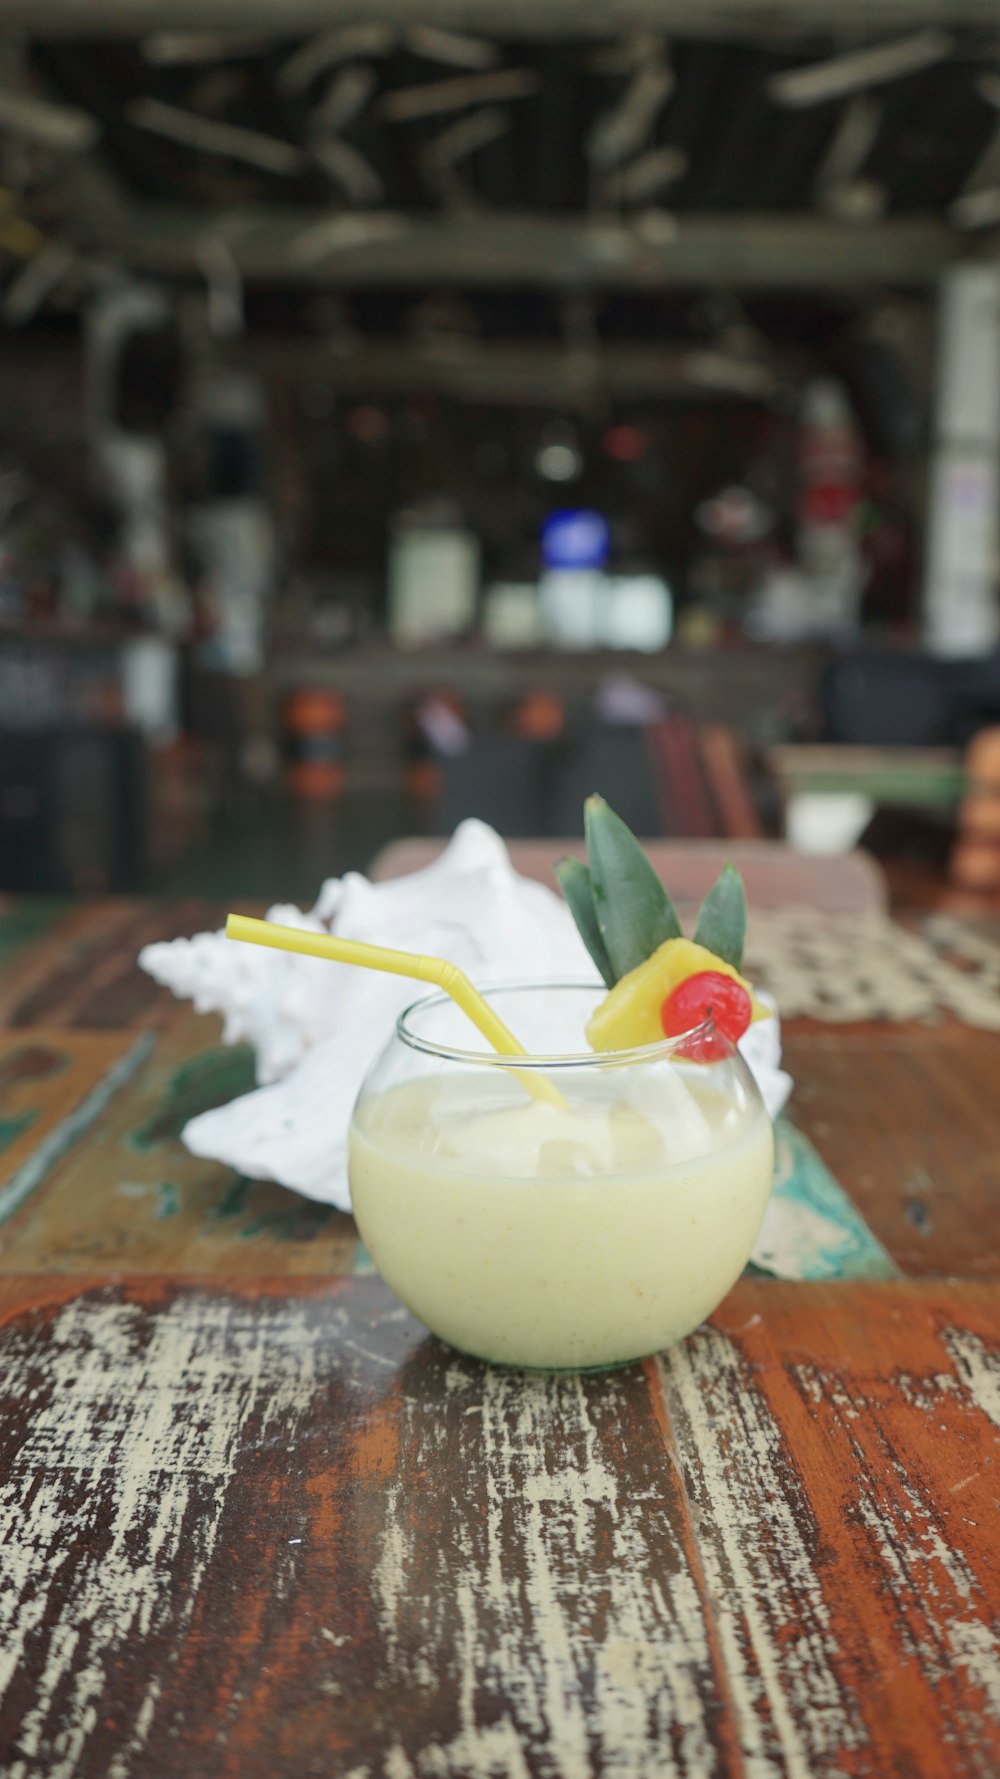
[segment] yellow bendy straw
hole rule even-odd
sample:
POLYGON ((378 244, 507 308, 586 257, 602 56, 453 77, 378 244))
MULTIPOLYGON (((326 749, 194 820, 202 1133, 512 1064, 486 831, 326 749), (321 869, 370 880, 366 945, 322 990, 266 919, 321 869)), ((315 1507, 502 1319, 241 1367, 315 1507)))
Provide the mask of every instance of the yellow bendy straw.
MULTIPOLYGON (((289 952, 355 965, 430 983, 446 991, 500 1055, 527 1055, 524 1048, 459 968, 446 960, 286 926, 236 914, 227 915, 226 937, 289 952)), ((547 1078, 532 1071, 516 1071, 520 1080, 534 1097, 564 1109, 566 1102, 547 1078)))

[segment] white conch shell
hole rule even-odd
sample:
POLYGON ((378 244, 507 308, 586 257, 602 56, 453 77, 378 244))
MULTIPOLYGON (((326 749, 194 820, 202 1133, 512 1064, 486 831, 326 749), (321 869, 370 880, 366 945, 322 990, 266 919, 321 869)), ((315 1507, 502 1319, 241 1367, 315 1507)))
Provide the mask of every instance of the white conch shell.
MULTIPOLYGON (((221 932, 146 946, 138 961, 156 980, 203 1011, 222 1014, 225 1042, 250 1042, 256 1051, 258 1090, 190 1121, 182 1136, 192 1153, 225 1162, 252 1177, 272 1179, 314 1198, 349 1209, 346 1169, 346 1129, 361 1080, 390 1035, 398 1013, 422 992, 417 984, 405 979, 228 941, 221 932)), ((472 820, 462 823, 441 857, 425 870, 379 884, 355 874, 325 883, 310 914, 282 904, 269 910, 269 920, 447 958, 478 980, 591 980, 594 970, 564 904, 554 892, 515 873, 502 840, 485 824, 472 820)))
MULTIPOLYGON (((461 825, 441 857, 425 870, 376 885, 358 873, 324 882, 311 912, 279 903, 268 910, 267 919, 289 926, 443 955, 486 976, 521 972, 518 959, 528 933, 543 957, 543 974, 551 974, 559 958, 544 966, 547 942, 563 943, 568 925, 560 900, 545 887, 515 876, 503 841, 485 824, 470 819, 461 825), (464 958, 454 949, 465 944, 464 958)), ((224 1043, 249 1042, 255 1050, 257 1079, 261 1086, 281 1079, 317 1044, 337 1032, 354 1013, 357 994, 371 987, 395 988, 387 1003, 405 1005, 420 992, 413 983, 372 978, 350 967, 229 941, 221 931, 144 947, 138 960, 143 969, 179 997, 191 999, 196 1011, 222 1014, 224 1043)), ((589 978, 593 970, 572 930, 566 967, 589 978)))
MULTIPOLYGON (((399 1012, 421 993, 411 980, 228 941, 221 932, 145 946, 138 961, 156 980, 203 1011, 223 1015, 225 1042, 250 1042, 256 1051, 258 1089, 192 1120, 181 1135, 191 1153, 228 1164, 250 1177, 270 1179, 319 1201, 350 1209, 346 1167, 347 1132, 353 1104, 364 1076, 386 1042, 399 1012)), ((278 904, 267 917, 282 923, 448 958, 477 981, 593 980, 595 972, 564 902, 549 888, 516 874, 503 841, 487 825, 472 819, 461 824, 443 855, 425 870, 377 884, 356 873, 324 883, 311 913, 278 904)), ((779 1048, 764 1072, 783 1103, 779 1069, 780 1037, 769 1034, 779 1048)))

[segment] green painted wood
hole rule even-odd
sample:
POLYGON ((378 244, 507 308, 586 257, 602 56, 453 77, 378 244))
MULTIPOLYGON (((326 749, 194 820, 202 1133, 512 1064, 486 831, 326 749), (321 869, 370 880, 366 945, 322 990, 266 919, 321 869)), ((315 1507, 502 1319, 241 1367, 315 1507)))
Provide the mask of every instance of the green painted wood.
POLYGON ((0 1223, 6 1222, 43 1182, 50 1170, 90 1129, 120 1090, 142 1066, 152 1051, 155 1040, 153 1034, 147 1033, 140 1036, 112 1066, 83 1102, 51 1129, 33 1152, 0 1188, 0 1223))
POLYGON ((795 795, 815 795, 853 793, 865 795, 878 803, 902 806, 952 808, 958 805, 968 787, 966 775, 960 767, 911 771, 900 771, 888 767, 864 772, 827 770, 807 771, 789 776, 786 789, 795 795))
POLYGON ((352 1269, 352 1276, 361 1278, 374 1276, 377 1270, 373 1261, 364 1244, 359 1237, 352 1269))
POLYGON ((754 1272, 809 1281, 841 1279, 889 1279, 899 1276, 899 1268, 868 1226, 867 1222, 808 1140, 787 1117, 776 1121, 775 1184, 762 1236, 754 1252, 754 1272))
POLYGON ((44 935, 64 916, 70 904, 62 898, 35 897, 20 899, 0 907, 0 971, 7 960, 44 935))
POLYGON ((185 1125, 197 1115, 248 1093, 256 1085, 253 1050, 248 1044, 208 1049, 183 1062, 171 1076, 161 1103, 155 1114, 132 1131, 129 1141, 137 1150, 148 1150, 162 1143, 178 1139, 185 1125))

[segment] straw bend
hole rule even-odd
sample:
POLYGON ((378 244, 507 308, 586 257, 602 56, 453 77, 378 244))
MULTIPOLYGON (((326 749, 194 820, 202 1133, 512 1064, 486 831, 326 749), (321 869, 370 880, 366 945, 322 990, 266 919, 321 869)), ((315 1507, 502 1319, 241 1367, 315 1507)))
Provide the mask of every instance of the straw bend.
MULTIPOLYGON (((500 1056, 525 1056, 525 1049, 457 965, 443 959, 375 945, 330 934, 318 933, 236 914, 227 915, 226 937, 296 954, 356 965, 431 983, 447 992, 500 1056)), ((532 1096, 565 1109, 565 1099, 546 1077, 523 1071, 518 1076, 532 1096)))

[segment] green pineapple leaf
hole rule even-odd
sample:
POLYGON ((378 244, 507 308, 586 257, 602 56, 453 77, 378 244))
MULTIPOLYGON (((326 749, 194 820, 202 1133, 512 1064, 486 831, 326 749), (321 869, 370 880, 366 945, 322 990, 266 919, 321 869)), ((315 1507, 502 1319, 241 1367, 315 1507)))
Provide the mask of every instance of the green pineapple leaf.
POLYGON ((585 803, 585 826, 593 901, 599 928, 616 981, 646 960, 666 940, 682 936, 678 916, 660 880, 632 832, 599 795, 590 796, 585 803))
POLYGON ((609 989, 615 985, 616 977, 598 923, 593 896, 590 872, 584 862, 572 857, 565 857, 554 866, 555 874, 581 937, 604 982, 609 989))
POLYGON ((747 905, 744 884, 739 871, 731 865, 726 865, 701 904, 694 936, 696 942, 736 969, 741 969, 747 926, 747 905))

